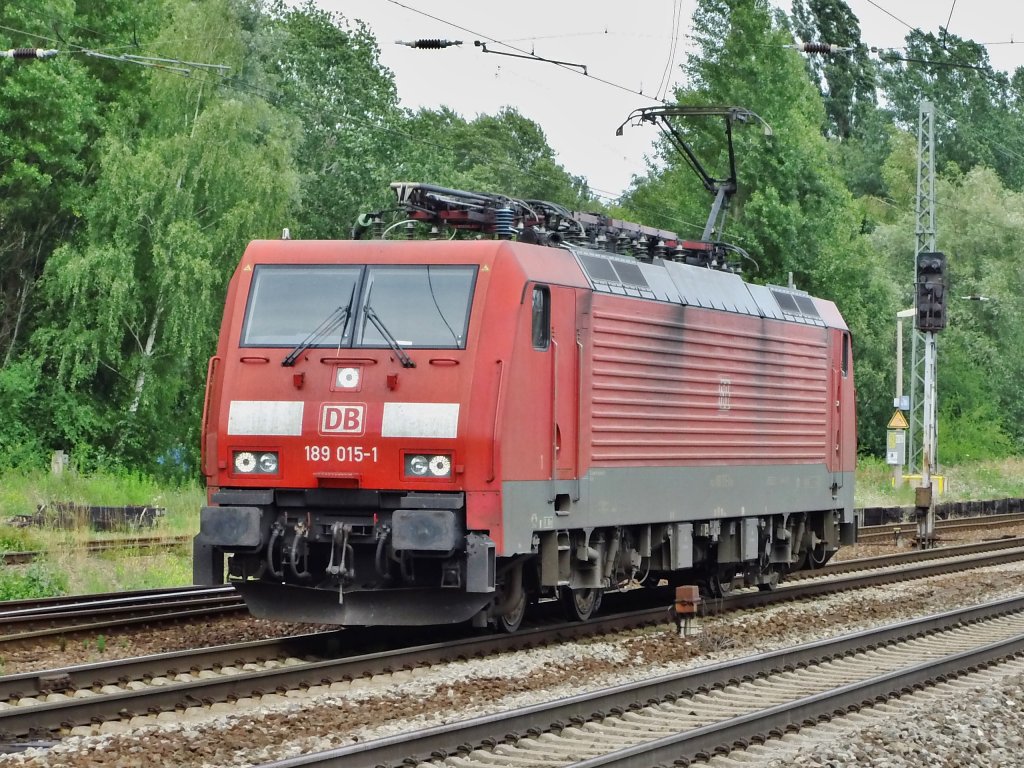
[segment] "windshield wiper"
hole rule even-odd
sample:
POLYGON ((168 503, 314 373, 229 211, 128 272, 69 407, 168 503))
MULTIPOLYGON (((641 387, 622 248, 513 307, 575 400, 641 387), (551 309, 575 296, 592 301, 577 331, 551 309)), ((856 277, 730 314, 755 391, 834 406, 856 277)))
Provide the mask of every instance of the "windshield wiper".
POLYGON ((304 339, 283 359, 281 365, 286 367, 293 366, 298 357, 310 346, 339 327, 341 328, 341 338, 344 338, 347 327, 352 299, 351 294, 349 304, 339 306, 334 310, 304 339))
POLYGON ((409 368, 416 367, 415 363, 402 348, 394 337, 387 329, 376 313, 368 303, 364 309, 364 313, 367 319, 371 321, 400 360, 401 364, 404 368, 409 368))

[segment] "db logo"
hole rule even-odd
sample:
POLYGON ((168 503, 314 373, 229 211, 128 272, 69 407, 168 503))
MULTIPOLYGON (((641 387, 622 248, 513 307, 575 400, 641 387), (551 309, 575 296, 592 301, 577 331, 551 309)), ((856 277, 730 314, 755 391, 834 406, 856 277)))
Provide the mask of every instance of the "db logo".
POLYGON ((331 404, 325 403, 321 405, 320 418, 320 434, 334 434, 338 433, 360 435, 364 433, 365 404, 331 404))

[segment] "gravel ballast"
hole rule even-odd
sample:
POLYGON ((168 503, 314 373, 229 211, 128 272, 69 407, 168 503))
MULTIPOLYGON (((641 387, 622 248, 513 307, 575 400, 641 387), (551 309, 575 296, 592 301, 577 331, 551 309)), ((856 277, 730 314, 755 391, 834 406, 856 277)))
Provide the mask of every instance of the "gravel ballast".
MULTIPOLYGON (((533 703, 712 662, 781 647, 1020 593, 1024 565, 1018 563, 830 596, 812 603, 779 605, 704 621, 703 635, 680 639, 670 625, 606 637, 399 673, 242 702, 237 706, 198 707, 154 724, 113 723, 106 735, 73 737, 53 749, 0 758, 0 765, 41 766, 245 766, 533 703)), ((957 688, 946 705, 933 702, 923 709, 934 719, 901 717, 896 725, 908 732, 901 742, 926 745, 942 736, 942 727, 952 728, 960 743, 976 730, 975 762, 923 762, 924 748, 904 754, 900 748, 882 749, 892 735, 855 727, 840 741, 831 738, 820 754, 807 731, 792 758, 807 762, 778 762, 771 765, 1016 765, 998 758, 999 744, 987 734, 995 726, 988 709, 1003 701, 998 730, 1007 737, 1024 732, 1019 669, 979 689, 977 698, 957 688), (949 713, 956 713, 960 727, 940 722, 949 713), (846 753, 856 748, 869 757, 865 762, 846 753), (995 704, 985 697, 998 689, 995 704)), ((887 721, 872 720, 871 727, 888 728, 887 721)), ((739 759, 762 759, 750 750, 739 759)), ((764 760, 778 759, 765 752, 764 760)))

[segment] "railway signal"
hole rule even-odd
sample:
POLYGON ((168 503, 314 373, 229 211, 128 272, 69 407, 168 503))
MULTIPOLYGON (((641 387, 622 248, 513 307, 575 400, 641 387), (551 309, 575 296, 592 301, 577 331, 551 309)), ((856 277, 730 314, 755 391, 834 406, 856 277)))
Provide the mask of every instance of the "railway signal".
POLYGON ((946 255, 940 252, 923 252, 918 254, 916 264, 917 307, 916 320, 916 328, 922 332, 938 332, 946 327, 946 292, 945 275, 946 255))

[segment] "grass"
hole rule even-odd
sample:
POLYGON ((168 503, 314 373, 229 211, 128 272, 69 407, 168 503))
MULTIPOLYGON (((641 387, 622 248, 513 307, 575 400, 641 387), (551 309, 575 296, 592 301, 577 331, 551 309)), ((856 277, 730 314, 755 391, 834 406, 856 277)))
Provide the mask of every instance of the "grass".
MULTIPOLYGON (((38 506, 62 502, 101 506, 145 505, 163 507, 166 511, 153 528, 139 529, 140 535, 191 536, 197 532, 199 511, 205 500, 205 491, 197 484, 169 487, 139 475, 107 475, 80 476, 70 471, 57 477, 44 472, 26 473, 0 473, 0 551, 47 550, 48 556, 27 566, 0 567, 0 600, 37 597, 69 593, 80 594, 178 586, 191 584, 191 552, 189 546, 176 551, 123 551, 89 555, 82 546, 87 540, 123 535, 127 532, 97 533, 82 527, 74 530, 15 528, 2 524, 9 517, 34 514, 38 506)), ((946 492, 938 501, 1024 497, 1024 457, 964 464, 940 470, 946 479, 946 492)), ((892 485, 892 468, 877 459, 860 459, 857 471, 856 507, 913 505, 914 491, 907 483, 898 491, 892 485)))
MULTIPOLYGON (((944 493, 936 501, 958 501, 1024 497, 1024 457, 1013 457, 1007 459, 970 462, 951 467, 940 467, 938 473, 944 477, 944 493)), ((907 482, 898 490, 893 487, 893 469, 879 459, 862 459, 858 462, 855 497, 855 506, 861 507, 914 505, 914 489, 907 482)))
POLYGON ((44 550, 47 556, 27 566, 0 567, 0 599, 30 598, 70 593, 80 594, 187 585, 192 582, 191 551, 187 546, 175 551, 126 550, 88 555, 82 545, 89 540, 124 536, 131 533, 147 536, 193 536, 198 530, 199 509, 205 501, 205 491, 196 484, 168 488, 140 475, 118 475, 98 474, 82 477, 70 471, 57 477, 45 472, 19 473, 0 473, 0 551, 44 550), (154 506, 166 510, 153 526, 129 531, 96 532, 84 527, 65 530, 54 527, 15 528, 1 523, 17 515, 33 515, 41 505, 51 505, 57 502, 69 502, 85 506, 154 506))
POLYGON ((82 476, 70 471, 58 476, 40 471, 25 473, 8 472, 0 474, 0 520, 16 515, 32 515, 40 505, 64 502, 96 506, 123 506, 134 505, 159 507, 167 510, 156 532, 170 536, 195 533, 198 529, 198 510, 205 500, 205 492, 198 484, 170 487, 160 485, 153 480, 140 475, 118 475, 98 474, 82 476))

